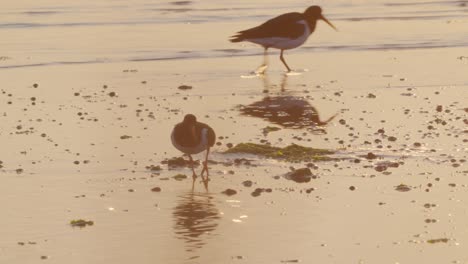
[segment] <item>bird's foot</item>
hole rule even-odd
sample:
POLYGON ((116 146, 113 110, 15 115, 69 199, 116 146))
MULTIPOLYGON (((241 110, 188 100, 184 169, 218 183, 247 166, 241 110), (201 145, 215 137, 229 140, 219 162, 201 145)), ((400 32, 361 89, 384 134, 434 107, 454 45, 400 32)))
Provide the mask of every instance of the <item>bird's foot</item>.
POLYGON ((308 72, 308 69, 289 69, 284 72, 285 75, 289 76, 293 76, 302 75, 304 73, 308 72))
POLYGON ((257 75, 264 75, 266 71, 266 70, 268 67, 268 65, 264 64, 261 65, 256 69, 254 73, 257 75))

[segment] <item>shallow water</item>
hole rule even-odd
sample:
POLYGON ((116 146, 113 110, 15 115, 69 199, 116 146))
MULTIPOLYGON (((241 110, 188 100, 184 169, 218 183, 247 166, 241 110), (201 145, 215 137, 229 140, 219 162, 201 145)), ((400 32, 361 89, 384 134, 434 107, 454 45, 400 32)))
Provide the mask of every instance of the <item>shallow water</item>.
MULTIPOLYGON (((60 1, 49 0, 36 2, 16 2, 10 1, 2 6, 0 13, 0 27, 2 34, 2 57, 9 58, 0 62, 0 68, 53 65, 60 64, 126 62, 133 61, 188 59, 201 59, 211 57, 249 56, 261 54, 262 50, 253 45, 243 45, 228 43, 227 38, 237 31, 254 26, 276 15, 287 12, 302 11, 305 7, 302 1, 289 1, 287 5, 280 1, 255 2, 247 1, 224 2, 214 1, 176 1, 172 2, 134 1, 130 4, 125 1, 76 1, 71 4, 65 4, 60 1)), ((340 32, 335 32, 324 23, 320 24, 317 31, 304 46, 293 52, 297 54, 314 51, 379 50, 412 49, 468 46, 468 31, 465 25, 468 12, 466 1, 415 1, 411 2, 367 1, 315 1, 324 8, 325 15, 336 24, 340 32)))
POLYGON ((28 3, 8 1, 0 12, 1 51, 0 56, 0 94, 2 130, 0 134, 1 177, 0 262, 15 263, 223 263, 465 263, 468 238, 465 226, 468 219, 466 174, 467 62, 467 9, 463 1, 417 2, 359 1, 318 1, 327 16, 341 31, 335 32, 322 23, 304 47, 287 52, 288 63, 300 69, 286 76, 276 54, 270 57, 271 66, 263 78, 249 74, 261 60, 261 49, 253 45, 233 44, 226 41, 229 35, 280 13, 305 9, 302 2, 267 2, 237 1, 232 3, 179 1, 175 2, 127 1, 76 1, 71 4, 48 0, 28 3), (211 180, 207 189, 198 179, 192 187, 189 168, 170 169, 160 161, 181 155, 170 143, 169 136, 172 126, 190 112, 215 128, 220 144, 215 146, 209 159, 220 163, 210 165, 211 180), (336 160, 311 164, 277 161, 250 155, 224 154, 228 144, 265 142, 281 147, 293 144, 336 150, 336 160), (296 183, 283 177, 288 171, 310 166, 315 177, 308 183, 296 183), (81 218, 94 221, 94 225, 80 229, 70 227, 69 221, 81 218), (275 116, 277 107, 285 114, 297 119, 294 124, 275 116), (233 163, 236 158, 250 159, 251 165, 233 163), (150 172, 147 165, 162 165, 162 171, 150 172), (228 188, 238 192, 232 197, 221 193, 228 188), (281 128, 277 131, 263 133, 267 126, 281 128), (188 179, 176 180, 175 174, 187 174, 188 179), (194 88, 182 91, 176 88, 184 84, 194 88), (257 187, 265 190, 258 196, 252 195, 257 187), (369 151, 377 155, 378 159, 367 159, 369 151), (150 190, 160 186, 160 193, 150 190))

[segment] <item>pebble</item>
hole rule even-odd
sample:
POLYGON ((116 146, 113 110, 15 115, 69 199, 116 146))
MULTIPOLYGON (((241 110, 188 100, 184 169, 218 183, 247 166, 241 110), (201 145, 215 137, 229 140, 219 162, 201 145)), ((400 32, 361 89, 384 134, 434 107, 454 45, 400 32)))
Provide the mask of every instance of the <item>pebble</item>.
POLYGON ((231 196, 237 194, 237 191, 227 188, 229 189, 224 190, 222 193, 228 196, 231 196))
POLYGON ((292 180, 298 183, 306 183, 310 181, 312 177, 312 173, 310 169, 308 168, 300 168, 302 169, 298 169, 286 174, 285 177, 287 179, 292 180))
POLYGON ((161 192, 161 188, 159 187, 155 187, 150 190, 153 192, 161 192))
POLYGON ((247 180, 243 182, 242 183, 244 187, 250 187, 254 184, 253 183, 251 180, 247 180))
POLYGON ((180 85, 178 88, 178 89, 183 90, 188 90, 194 88, 192 86, 184 85, 180 85))

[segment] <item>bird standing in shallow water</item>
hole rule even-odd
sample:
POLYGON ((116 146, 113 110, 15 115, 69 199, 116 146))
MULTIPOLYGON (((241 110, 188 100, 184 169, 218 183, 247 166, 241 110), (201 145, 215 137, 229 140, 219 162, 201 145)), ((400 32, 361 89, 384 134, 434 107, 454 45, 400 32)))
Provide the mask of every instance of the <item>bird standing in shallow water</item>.
POLYGON ((311 6, 304 11, 304 13, 293 12, 284 14, 271 19, 256 27, 241 31, 234 35, 230 39, 231 42, 238 42, 247 41, 261 45, 264 49, 264 63, 257 69, 257 73, 263 74, 267 67, 267 52, 268 48, 275 48, 281 50, 280 59, 286 67, 289 73, 291 70, 283 56, 283 51, 301 46, 314 31, 318 20, 322 20, 336 30, 336 27, 322 15, 322 9, 318 6, 311 6))
POLYGON ((200 153, 206 150, 206 155, 201 174, 202 179, 205 170, 208 178, 209 174, 207 165, 210 148, 214 145, 216 138, 214 130, 206 124, 197 121, 195 116, 191 114, 187 114, 184 118, 183 122, 177 124, 174 128, 171 134, 171 139, 173 146, 182 152, 188 155, 190 160, 194 182, 197 176, 194 169, 194 162, 191 155, 200 153))

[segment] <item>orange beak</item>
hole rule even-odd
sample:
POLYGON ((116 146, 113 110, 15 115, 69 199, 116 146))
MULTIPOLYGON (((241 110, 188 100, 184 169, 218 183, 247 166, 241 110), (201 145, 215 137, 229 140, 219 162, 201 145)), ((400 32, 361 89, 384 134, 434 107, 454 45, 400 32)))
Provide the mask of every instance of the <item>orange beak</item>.
POLYGON ((330 26, 337 31, 339 30, 329 21, 322 15, 320 15, 319 19, 323 20, 325 22, 330 26))

